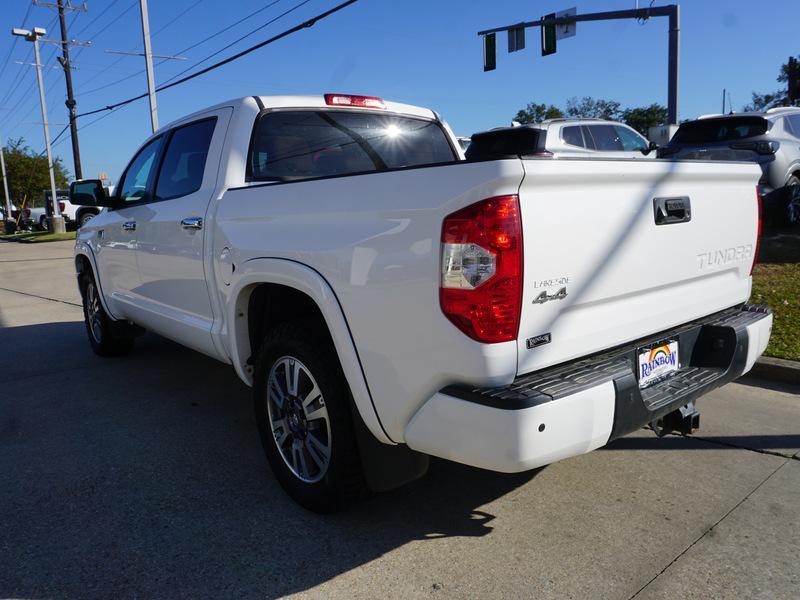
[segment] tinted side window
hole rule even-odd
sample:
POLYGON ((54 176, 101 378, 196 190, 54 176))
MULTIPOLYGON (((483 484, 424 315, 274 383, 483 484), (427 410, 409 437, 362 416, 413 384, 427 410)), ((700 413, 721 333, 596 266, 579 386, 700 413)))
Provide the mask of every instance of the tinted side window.
POLYGON ((291 180, 384 170, 394 168, 441 163, 456 160, 456 156, 439 124, 433 121, 396 115, 366 112, 325 110, 321 111, 279 111, 267 113, 257 121, 248 161, 251 180, 291 180))
POLYGON ((790 124, 792 133, 795 137, 800 138, 800 115, 793 115, 786 118, 786 119, 790 124))
POLYGON ((175 130, 169 139, 158 178, 155 197, 157 200, 177 197, 192 193, 201 188, 206 160, 215 125, 217 119, 208 119, 181 127, 175 130))
POLYGON ((594 149, 601 151, 623 151, 623 146, 614 126, 610 125, 588 125, 585 128, 589 133, 594 143, 594 149))
POLYGON ((119 198, 124 202, 136 202, 146 199, 147 185, 149 179, 162 142, 161 136, 152 140, 140 150, 129 165, 123 177, 123 180, 120 186, 119 198))
POLYGON ((643 138, 626 127, 620 126, 613 126, 625 151, 639 151, 647 149, 648 143, 643 138))
POLYGON ((580 126, 568 126, 562 128, 561 133, 562 139, 565 144, 581 147, 585 147, 583 137, 581 133, 580 126))

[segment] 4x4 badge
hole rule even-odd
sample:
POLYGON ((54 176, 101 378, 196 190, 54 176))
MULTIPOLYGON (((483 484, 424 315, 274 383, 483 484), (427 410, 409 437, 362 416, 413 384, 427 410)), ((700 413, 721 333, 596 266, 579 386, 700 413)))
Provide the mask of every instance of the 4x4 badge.
POLYGON ((562 287, 559 291, 554 294, 550 295, 545 291, 541 292, 533 301, 534 304, 542 304, 549 301, 554 300, 561 300, 567 297, 567 287, 562 287))

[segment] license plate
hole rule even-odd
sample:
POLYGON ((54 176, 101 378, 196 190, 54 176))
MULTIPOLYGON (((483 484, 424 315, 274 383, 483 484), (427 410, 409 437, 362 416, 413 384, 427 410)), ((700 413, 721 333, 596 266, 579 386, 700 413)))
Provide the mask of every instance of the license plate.
POLYGON ((639 387, 644 388, 668 377, 672 375, 678 371, 679 366, 678 341, 670 341, 654 345, 648 348, 639 350, 638 359, 638 373, 639 387))

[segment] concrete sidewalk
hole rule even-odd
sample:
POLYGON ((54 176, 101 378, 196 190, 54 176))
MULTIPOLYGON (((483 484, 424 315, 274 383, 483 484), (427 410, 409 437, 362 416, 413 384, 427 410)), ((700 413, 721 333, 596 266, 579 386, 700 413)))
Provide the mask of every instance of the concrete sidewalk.
POLYGON ((644 429, 596 452, 529 473, 507 476, 434 460, 427 478, 394 492, 373 496, 346 514, 327 517, 310 514, 289 501, 270 475, 258 441, 250 394, 227 366, 147 333, 128 358, 104 360, 93 355, 86 340, 70 256, 71 243, 44 246, 0 244, 0 350, 10 371, 0 395, 0 597, 271 597, 287 595, 327 598, 489 597, 586 598, 797 598, 800 594, 800 389, 752 381, 730 384, 700 400, 701 429, 696 436, 657 438, 644 429))

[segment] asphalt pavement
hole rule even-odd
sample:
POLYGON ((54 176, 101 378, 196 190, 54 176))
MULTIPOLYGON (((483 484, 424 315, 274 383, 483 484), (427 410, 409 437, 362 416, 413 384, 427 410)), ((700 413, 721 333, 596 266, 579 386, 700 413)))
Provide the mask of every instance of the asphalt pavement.
POLYGON ((293 505, 273 479, 260 449, 249 392, 229 367, 150 333, 142 337, 130 357, 104 360, 90 353, 71 262, 71 242, 34 245, 0 243, 0 367, 4 375, 0 393, 0 597, 22 598, 266 598, 290 595, 325 598, 503 597, 512 598, 800 598, 800 388, 749 379, 727 385, 699 401, 702 428, 694 436, 657 438, 645 429, 597 451, 524 474, 501 475, 434 459, 427 477, 399 490, 369 497, 344 515, 318 516, 293 505))

